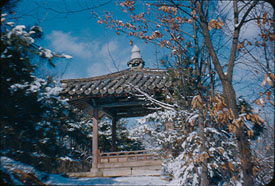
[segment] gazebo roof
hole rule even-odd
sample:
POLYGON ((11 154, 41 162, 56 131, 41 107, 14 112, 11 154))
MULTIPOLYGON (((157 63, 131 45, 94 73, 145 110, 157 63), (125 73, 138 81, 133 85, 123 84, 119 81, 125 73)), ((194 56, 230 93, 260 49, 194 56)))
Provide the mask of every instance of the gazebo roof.
POLYGON ((153 109, 148 110, 148 107, 153 107, 150 103, 140 96, 136 96, 141 94, 138 90, 148 93, 156 99, 160 100, 163 99, 162 91, 166 89, 167 90, 172 84, 167 75, 165 70, 143 68, 141 69, 129 69, 106 75, 88 78, 62 80, 63 90, 60 95, 69 99, 69 101, 81 109, 85 109, 91 106, 98 106, 102 111, 111 116, 117 115, 117 117, 129 117, 142 116, 152 112, 153 109))
MULTIPOLYGON (((144 116, 154 111, 155 106, 142 95, 141 91, 146 93, 158 100, 164 100, 163 91, 169 89, 172 83, 167 74, 166 70, 143 68, 144 61, 141 58, 140 54, 131 56, 138 56, 138 58, 132 58, 130 62, 130 68, 125 70, 105 75, 90 78, 72 79, 62 80, 63 90, 61 93, 61 97, 69 98, 69 102, 83 110, 88 110, 89 113, 93 113, 94 107, 101 111, 110 116, 119 118, 128 117, 144 116)), ((134 52, 138 54, 139 50, 138 48, 134 52)))
POLYGON ((171 81, 169 80, 165 70, 153 69, 144 68, 140 69, 129 69, 105 75, 94 77, 89 78, 73 79, 61 80, 63 87, 62 95, 66 94, 70 96, 70 99, 78 99, 81 97, 87 97, 85 96, 94 97, 113 96, 117 96, 122 94, 137 93, 137 88, 143 91, 150 92, 154 92, 159 89, 168 88, 171 86, 171 81))

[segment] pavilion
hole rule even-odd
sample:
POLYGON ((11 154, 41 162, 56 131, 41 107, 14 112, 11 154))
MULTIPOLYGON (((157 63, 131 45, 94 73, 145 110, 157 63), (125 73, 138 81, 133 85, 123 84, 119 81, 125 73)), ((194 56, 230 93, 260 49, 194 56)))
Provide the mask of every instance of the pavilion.
MULTIPOLYGON (((121 118, 125 118, 143 116, 156 111, 159 107, 155 101, 163 101, 167 92, 171 88, 172 83, 165 70, 144 68, 144 62, 141 56, 139 48, 135 45, 132 50, 131 60, 127 64, 129 68, 128 69, 105 75, 90 78, 72 79, 62 80, 63 90, 61 96, 69 99, 69 103, 74 105, 78 108, 90 114, 93 118, 93 135, 92 148, 93 160, 91 172, 88 174, 91 176, 102 176, 102 171, 98 170, 103 167, 100 163, 103 161, 101 156, 108 156, 107 160, 110 164, 110 155, 114 155, 118 157, 119 153, 115 153, 116 149, 116 123, 121 118), (111 153, 100 154, 98 147, 98 120, 105 115, 106 115, 112 118, 112 148, 113 154, 111 153)), ((138 160, 138 154, 143 154, 143 152, 142 151, 135 153, 131 152, 136 155, 136 160, 138 160)), ((147 160, 148 155, 144 155, 142 160, 147 160)), ((124 157, 130 153, 123 152, 124 157)), ((151 162, 144 162, 146 165, 151 162)), ((122 159, 117 158, 117 161, 122 160, 122 159)), ((127 156, 127 162, 128 160, 129 156, 127 156)), ((118 166, 114 164, 111 166, 118 166)))

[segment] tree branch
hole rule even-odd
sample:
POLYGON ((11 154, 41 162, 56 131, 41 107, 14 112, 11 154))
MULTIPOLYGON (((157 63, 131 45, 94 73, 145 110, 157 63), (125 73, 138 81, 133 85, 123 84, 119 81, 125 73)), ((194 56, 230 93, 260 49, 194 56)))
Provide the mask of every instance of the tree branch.
POLYGON ((245 13, 240 22, 241 23, 238 23, 239 15, 240 13, 238 9, 238 2, 236 1, 233 2, 234 16, 234 28, 233 39, 231 48, 230 55, 228 63, 228 68, 226 77, 229 82, 232 82, 233 72, 234 65, 236 58, 237 47, 239 39, 239 36, 242 25, 243 25, 246 18, 252 9, 253 8, 255 7, 258 2, 259 1, 254 1, 252 4, 245 13))

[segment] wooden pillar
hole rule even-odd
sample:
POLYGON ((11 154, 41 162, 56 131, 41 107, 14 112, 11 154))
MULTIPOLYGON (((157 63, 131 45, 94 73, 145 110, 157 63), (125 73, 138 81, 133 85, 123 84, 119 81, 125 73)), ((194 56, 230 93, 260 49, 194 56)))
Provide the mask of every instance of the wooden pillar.
POLYGON ((115 117, 113 117, 112 120, 112 147, 111 148, 112 152, 115 152, 117 150, 116 145, 116 127, 118 119, 115 117))
POLYGON ((99 158, 98 141, 98 108, 95 108, 94 112, 93 123, 93 139, 92 144, 93 144, 92 148, 93 160, 92 165, 92 169, 97 169, 98 167, 99 158))

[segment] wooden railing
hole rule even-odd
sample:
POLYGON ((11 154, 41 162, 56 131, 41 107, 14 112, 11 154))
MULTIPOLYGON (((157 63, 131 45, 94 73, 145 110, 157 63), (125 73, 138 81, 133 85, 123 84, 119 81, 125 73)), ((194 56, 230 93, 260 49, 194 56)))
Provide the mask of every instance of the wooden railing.
POLYGON ((120 162, 141 161, 148 160, 155 160, 159 159, 157 154, 152 152, 156 152, 157 151, 140 150, 138 151, 129 151, 115 152, 101 153, 100 156, 100 163, 120 162))

